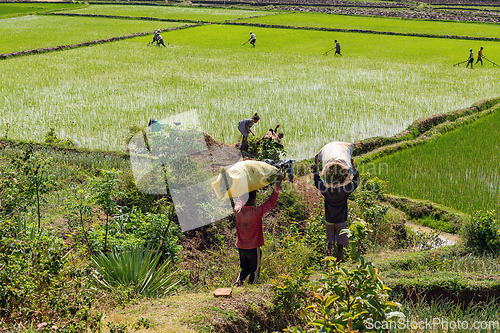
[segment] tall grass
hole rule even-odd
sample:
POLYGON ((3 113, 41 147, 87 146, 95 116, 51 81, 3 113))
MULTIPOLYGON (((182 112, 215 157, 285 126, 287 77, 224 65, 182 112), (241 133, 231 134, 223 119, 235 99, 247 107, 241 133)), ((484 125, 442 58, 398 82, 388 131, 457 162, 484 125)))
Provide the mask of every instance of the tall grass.
MULTIPOLYGON (((238 121, 258 112, 263 118, 253 129, 259 136, 278 123, 285 134, 284 141, 289 156, 296 159, 311 157, 325 144, 334 140, 353 141, 377 135, 392 135, 404 129, 417 118, 468 106, 477 100, 495 96, 500 90, 498 71, 486 65, 473 71, 451 66, 457 54, 470 46, 470 42, 417 38, 255 28, 257 48, 241 46, 249 37, 249 27, 211 25, 165 33, 163 37, 175 46, 170 48, 147 47, 150 36, 75 50, 0 61, 4 82, 0 87, 0 136, 10 123, 9 137, 41 140, 50 127, 55 127, 58 137, 70 137, 81 146, 108 149, 122 149, 129 125, 145 125, 150 117, 157 119, 190 110, 198 111, 203 129, 218 139, 231 143, 239 141, 238 121), (341 58, 323 56, 327 43, 335 38, 345 41, 345 56, 341 58), (444 52, 435 54, 437 47, 444 52)), ((489 47, 500 52, 500 44, 489 47)))
POLYGON ((476 332, 487 333, 497 332, 500 327, 500 305, 496 299, 486 303, 472 303, 466 307, 462 307, 452 302, 448 302, 443 300, 438 300, 431 303, 426 303, 422 298, 416 301, 412 301, 402 296, 399 301, 402 305, 402 311, 406 316, 404 328, 390 330, 390 332, 402 332, 437 333, 452 332, 463 333, 476 332), (478 329, 474 329, 474 325, 478 325, 478 329), (480 329, 482 324, 485 329, 480 329), (421 327, 415 327, 421 323, 421 327))
POLYGON ((464 212, 472 213, 478 210, 498 209, 500 205, 500 151, 499 147, 500 129, 500 110, 493 114, 479 120, 472 124, 446 134, 432 142, 388 156, 373 162, 374 164, 383 163, 389 166, 388 171, 376 176, 388 181, 388 188, 389 192, 411 197, 426 199, 451 207, 464 212))
POLYGON ((113 15, 118 16, 145 17, 150 17, 164 19, 189 20, 216 22, 240 18, 246 18, 254 16, 266 15, 270 14, 266 11, 245 10, 235 9, 205 8, 170 6, 140 6, 132 5, 128 6, 112 5, 92 5, 85 8, 67 11, 71 13, 86 14, 113 15))
MULTIPOLYGON (((284 13, 277 15, 273 15, 242 20, 242 22, 248 22, 266 24, 287 25, 299 27, 321 27, 343 29, 357 29, 403 33, 415 33, 445 35, 472 36, 477 37, 498 37, 500 33, 500 25, 489 23, 469 23, 421 20, 408 20, 397 18, 365 17, 346 15, 327 15, 316 13, 284 13)), ((435 52, 439 52, 438 48, 435 52)))
POLYGON ((0 53, 7 53, 46 47, 52 47, 60 45, 67 45, 99 39, 122 36, 140 32, 151 32, 156 29, 161 28, 175 27, 181 25, 181 23, 162 22, 134 20, 121 20, 101 18, 46 16, 31 15, 12 18, 8 18, 0 20, 0 53))

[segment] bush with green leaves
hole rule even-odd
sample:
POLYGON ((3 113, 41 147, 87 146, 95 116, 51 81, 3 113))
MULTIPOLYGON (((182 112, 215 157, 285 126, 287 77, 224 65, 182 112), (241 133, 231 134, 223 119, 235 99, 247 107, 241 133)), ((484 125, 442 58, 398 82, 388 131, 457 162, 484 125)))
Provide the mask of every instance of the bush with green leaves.
MULTIPOLYGON (((170 216, 166 214, 154 213, 142 213, 139 208, 134 208, 127 212, 113 217, 108 229, 108 249, 120 251, 127 250, 140 246, 148 245, 153 249, 161 254, 164 259, 170 260, 177 262, 181 259, 179 257, 182 247, 178 243, 182 234, 177 224, 173 223, 170 216)), ((102 225, 97 224, 93 226, 89 232, 89 243, 93 250, 97 252, 104 250, 104 243, 106 231, 102 225)))
POLYGON ((120 193, 116 189, 119 182, 118 177, 121 173, 121 171, 115 170, 99 170, 99 176, 91 178, 89 182, 92 190, 92 201, 99 206, 99 207, 105 214, 105 225, 104 246, 103 251, 107 252, 109 221, 110 216, 118 212, 119 208, 115 199, 120 193))
POLYGON ((22 189, 17 171, 7 166, 0 166, 0 217, 8 217, 14 215, 19 211, 22 211, 25 203, 22 196, 22 189))
POLYGON ((276 140, 266 138, 261 141, 258 150, 259 160, 263 160, 268 159, 275 161, 279 161, 281 159, 286 155, 286 151, 284 150, 283 146, 279 144, 276 140))
POLYGON ((310 292, 307 290, 310 285, 309 279, 313 271, 309 269, 303 269, 297 268, 297 269, 287 274, 281 275, 276 279, 271 280, 273 293, 272 298, 274 309, 274 313, 288 323, 294 325, 298 324, 300 321, 300 317, 299 310, 303 309, 307 303, 310 292))
POLYGON ((305 200, 304 195, 295 190, 292 183, 286 182, 282 184, 282 189, 278 197, 277 204, 279 208, 283 213, 287 220, 296 221, 300 221, 305 219, 307 215, 307 208, 305 200))
POLYGON ((86 288, 86 284, 88 273, 86 268, 77 263, 71 252, 69 247, 65 245, 62 239, 49 233, 43 229, 39 229, 35 224, 30 224, 10 219, 0 221, 0 315, 2 319, 0 323, 0 330, 5 329, 10 332, 16 332, 20 324, 39 323, 46 323, 48 327, 57 326, 60 332, 84 332, 88 329, 96 329, 100 324, 101 314, 93 310, 95 295, 95 291, 86 288))
MULTIPOLYGON (((388 321, 405 316, 399 311, 400 305, 389 300, 388 289, 380 279, 377 269, 360 254, 359 250, 366 241, 369 230, 363 221, 355 221, 350 226, 349 230, 344 231, 350 234, 349 256, 353 262, 348 265, 343 263, 337 263, 334 257, 325 258, 329 264, 327 271, 320 276, 319 280, 310 283, 314 297, 303 305, 303 314, 307 325, 300 325, 287 330, 291 332, 376 332, 367 327, 367 321, 388 321)), ((274 292, 283 293, 283 289, 276 289, 274 292)), ((285 280, 285 285, 296 285, 285 280)), ((305 282, 300 284, 308 286, 305 282)), ((278 294, 275 298, 280 299, 278 294)))
POLYGON ((46 133, 45 136, 44 142, 50 144, 55 144, 63 146, 67 146, 71 147, 76 145, 73 141, 73 140, 66 138, 64 139, 58 138, 54 128, 50 128, 49 132, 46 133))
POLYGON ((160 297, 171 294, 176 290, 179 280, 177 277, 178 270, 172 262, 166 261, 160 264, 161 255, 152 250, 149 247, 138 246, 119 252, 115 250, 107 254, 101 252, 98 256, 93 256, 92 260, 95 270, 93 277, 98 286, 110 291, 117 287, 132 287, 136 294, 148 297, 160 297))
POLYGON ((479 211, 471 217, 471 219, 465 222, 462 229, 462 236, 465 246, 476 252, 483 253, 498 253, 500 250, 500 224, 494 211, 479 211))

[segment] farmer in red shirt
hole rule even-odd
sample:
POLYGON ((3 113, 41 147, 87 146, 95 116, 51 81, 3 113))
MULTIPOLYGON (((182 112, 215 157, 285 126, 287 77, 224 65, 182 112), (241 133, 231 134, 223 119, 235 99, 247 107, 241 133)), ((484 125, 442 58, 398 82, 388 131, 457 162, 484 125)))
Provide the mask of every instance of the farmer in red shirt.
POLYGON ((249 283, 252 284, 257 282, 259 276, 261 252, 260 247, 264 245, 263 228, 262 216, 276 205, 281 183, 284 177, 281 173, 277 179, 272 195, 268 200, 259 207, 255 207, 256 197, 256 191, 253 191, 248 194, 248 198, 245 204, 240 196, 234 208, 236 222, 237 238, 236 245, 239 251, 241 271, 234 286, 241 286, 244 282, 247 276, 249 276, 249 283))
POLYGON ((482 56, 483 58, 483 47, 480 47, 480 51, 479 49, 478 54, 477 60, 475 64, 478 64, 476 63, 481 62, 481 65, 483 65, 482 56))

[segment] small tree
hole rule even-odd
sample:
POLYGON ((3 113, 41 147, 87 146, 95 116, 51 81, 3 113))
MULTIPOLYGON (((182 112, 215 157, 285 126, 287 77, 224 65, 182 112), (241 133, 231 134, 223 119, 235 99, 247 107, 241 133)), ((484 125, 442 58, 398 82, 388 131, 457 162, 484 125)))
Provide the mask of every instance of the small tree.
POLYGON ((41 218, 41 205, 44 201, 42 196, 50 191, 52 187, 55 183, 52 176, 49 172, 52 160, 51 158, 44 158, 38 153, 34 153, 33 149, 31 146, 21 155, 15 155, 12 159, 12 164, 14 165, 22 179, 22 193, 28 202, 36 206, 38 223, 38 228, 40 228, 41 218))
POLYGON ((91 187, 94 192, 92 198, 92 199, 106 215, 105 222, 105 230, 104 253, 107 253, 107 239, 109 223, 109 217, 115 213, 116 213, 119 208, 114 198, 120 194, 116 189, 116 187, 119 181, 118 178, 122 171, 110 170, 100 170, 100 176, 94 177, 90 180, 91 187))
POLYGON ((69 209, 70 213, 68 217, 71 221, 76 221, 79 225, 82 231, 83 236, 88 247, 90 254, 93 255, 93 250, 88 238, 88 234, 85 228, 85 220, 92 215, 91 196, 85 185, 82 189, 74 189, 72 193, 66 202, 66 207, 69 209))

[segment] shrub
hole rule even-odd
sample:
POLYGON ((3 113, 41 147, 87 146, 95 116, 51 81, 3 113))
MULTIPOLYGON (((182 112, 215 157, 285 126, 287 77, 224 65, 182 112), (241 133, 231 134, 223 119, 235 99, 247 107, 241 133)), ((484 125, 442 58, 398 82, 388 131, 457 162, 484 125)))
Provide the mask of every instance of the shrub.
POLYGON ((75 146, 75 143, 70 139, 62 139, 58 138, 55 132, 55 128, 50 128, 49 132, 46 133, 45 136, 44 142, 50 144, 55 144, 64 146, 68 146, 70 147, 75 146))
POLYGON ((161 255, 154 252, 147 247, 138 246, 134 248, 120 252, 115 250, 108 254, 101 253, 97 256, 92 257, 92 261, 96 270, 93 277, 97 284, 105 289, 112 291, 115 287, 132 287, 135 292, 140 295, 150 297, 159 297, 171 294, 174 292, 179 281, 176 276, 177 272, 176 268, 170 261, 166 261, 159 265, 161 255))
POLYGON ((481 253, 498 253, 500 250, 500 224, 496 217, 495 211, 479 211, 469 220, 464 223, 462 230, 462 235, 465 245, 472 250, 481 253))
POLYGON ((309 278, 313 271, 306 269, 297 269, 288 274, 281 275, 276 279, 271 280, 273 293, 272 298, 275 314, 283 319, 290 324, 297 324, 299 321, 299 310, 304 308, 308 300, 308 293, 307 288, 310 284, 309 278))
POLYGON ((58 326, 61 332, 84 332, 88 328, 95 328, 100 324, 101 313, 91 311, 95 292, 85 287, 88 273, 85 267, 80 267, 74 260, 63 240, 33 225, 12 220, 5 220, 0 223, 0 314, 2 318, 1 326, 11 333, 19 324, 30 323, 48 323, 47 327, 58 326))
MULTIPOLYGON (((330 264, 328 269, 314 285, 314 297, 306 308, 306 317, 310 328, 307 332, 374 332, 366 325, 371 321, 389 321, 395 317, 405 317, 399 310, 400 305, 389 300, 388 289, 381 281, 377 270, 363 256, 359 255, 359 246, 364 242, 369 231, 365 223, 358 221, 351 224, 349 231, 351 239, 349 255, 353 262, 354 267, 337 263, 333 257, 326 258, 330 264)), ((305 332, 302 327, 295 327, 288 331, 297 332, 305 332)))
MULTIPOLYGON (((180 261, 179 254, 182 248, 178 243, 181 233, 177 224, 173 223, 165 214, 142 213, 138 208, 133 208, 131 211, 115 216, 108 230, 108 248, 113 250, 122 251, 131 249, 137 246, 143 246, 147 244, 162 255, 164 259, 171 260, 175 262, 180 261)), ((105 228, 101 225, 95 225, 93 229, 89 231, 89 241, 93 250, 98 251, 104 251, 105 228)))
POLYGON ((293 188, 293 184, 286 182, 282 184, 282 190, 281 190, 277 201, 277 205, 284 214, 286 216, 287 220, 300 221, 305 219, 307 214, 307 208, 303 194, 299 193, 293 188))

